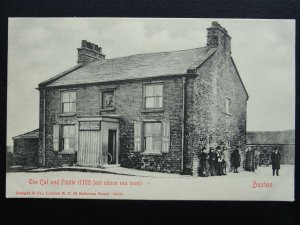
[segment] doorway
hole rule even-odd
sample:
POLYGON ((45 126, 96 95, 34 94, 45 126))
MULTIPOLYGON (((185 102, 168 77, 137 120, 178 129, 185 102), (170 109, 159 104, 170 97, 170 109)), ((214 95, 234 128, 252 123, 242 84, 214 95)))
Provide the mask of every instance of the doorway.
POLYGON ((79 149, 77 155, 77 162, 79 165, 90 166, 95 166, 100 165, 101 156, 100 151, 100 129, 99 131, 91 130, 80 130, 79 133, 79 149))
POLYGON ((116 164, 116 130, 113 130, 109 129, 108 132, 108 158, 107 160, 108 164, 116 164))

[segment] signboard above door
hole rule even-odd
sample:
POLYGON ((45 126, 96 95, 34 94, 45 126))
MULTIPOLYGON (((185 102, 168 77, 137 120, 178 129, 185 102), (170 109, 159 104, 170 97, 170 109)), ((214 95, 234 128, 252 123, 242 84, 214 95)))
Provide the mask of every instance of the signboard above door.
POLYGON ((99 130, 101 129, 100 122, 101 121, 83 121, 85 122, 80 122, 79 129, 80 130, 99 130))

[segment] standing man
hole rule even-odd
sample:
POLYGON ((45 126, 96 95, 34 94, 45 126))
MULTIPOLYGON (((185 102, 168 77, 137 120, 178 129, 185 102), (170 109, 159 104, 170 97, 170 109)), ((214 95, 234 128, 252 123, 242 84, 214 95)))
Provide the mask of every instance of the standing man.
POLYGON ((238 167, 240 167, 240 159, 239 146, 236 146, 235 150, 232 153, 232 165, 234 169, 234 173, 238 173, 238 167))
POLYGON ((212 176, 216 175, 216 155, 214 147, 210 147, 210 150, 208 154, 209 157, 208 158, 210 170, 210 175, 212 176))
POLYGON ((279 152, 278 153, 278 149, 276 146, 275 151, 272 152, 271 157, 272 168, 273 172, 273 176, 275 175, 275 171, 276 171, 276 175, 279 176, 280 162, 281 156, 279 152))
POLYGON ((223 156, 221 151, 221 147, 219 146, 217 146, 216 149, 216 166, 217 172, 216 170, 218 176, 222 175, 222 168, 223 156))

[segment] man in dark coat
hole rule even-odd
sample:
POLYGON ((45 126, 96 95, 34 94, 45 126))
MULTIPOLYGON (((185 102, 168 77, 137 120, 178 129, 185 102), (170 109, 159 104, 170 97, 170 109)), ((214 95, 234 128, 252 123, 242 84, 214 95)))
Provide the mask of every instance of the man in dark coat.
POLYGON ((275 175, 275 171, 276 171, 276 175, 279 176, 280 162, 281 156, 279 152, 278 153, 278 149, 276 146, 275 151, 272 152, 271 157, 272 168, 273 172, 273 176, 275 175))
POLYGON ((223 174, 222 167, 223 159, 223 155, 221 151, 221 147, 219 146, 217 146, 216 149, 216 174, 219 176, 223 174))
POLYGON ((214 147, 210 147, 210 150, 208 156, 210 158, 208 158, 210 170, 210 175, 212 176, 216 175, 216 155, 214 147))
POLYGON ((238 167, 240 167, 240 157, 239 148, 237 145, 235 149, 232 153, 231 157, 232 161, 232 165, 234 169, 234 173, 238 173, 238 167))

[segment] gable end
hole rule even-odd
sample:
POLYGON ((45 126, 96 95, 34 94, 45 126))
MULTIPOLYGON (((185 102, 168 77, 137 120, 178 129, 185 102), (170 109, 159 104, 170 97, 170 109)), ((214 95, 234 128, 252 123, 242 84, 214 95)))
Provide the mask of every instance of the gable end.
POLYGON ((239 79, 246 94, 247 98, 248 101, 249 97, 249 96, 244 84, 241 78, 237 68, 232 57, 231 58, 231 62, 232 62, 235 69, 237 73, 239 79))
POLYGON ((43 88, 49 84, 50 84, 64 76, 82 67, 82 64, 79 64, 75 66, 67 70, 66 70, 63 72, 47 80, 40 83, 39 82, 38 89, 42 89, 43 88))

